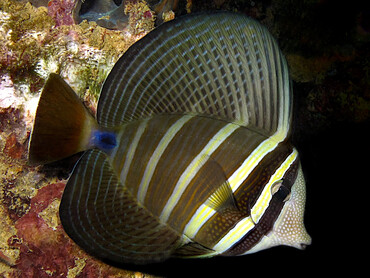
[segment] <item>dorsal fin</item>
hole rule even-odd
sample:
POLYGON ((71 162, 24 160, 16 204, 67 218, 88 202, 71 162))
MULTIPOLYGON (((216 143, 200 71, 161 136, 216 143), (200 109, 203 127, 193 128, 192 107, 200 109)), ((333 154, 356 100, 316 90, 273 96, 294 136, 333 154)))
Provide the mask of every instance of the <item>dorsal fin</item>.
POLYGON ((287 132, 290 126, 291 104, 291 97, 287 64, 276 42, 267 29, 254 20, 243 15, 226 12, 196 14, 185 16, 163 24, 130 47, 115 65, 104 84, 98 106, 98 122, 106 128, 158 114, 169 113, 191 113, 207 115, 261 130, 267 135, 275 133, 278 129, 287 132))

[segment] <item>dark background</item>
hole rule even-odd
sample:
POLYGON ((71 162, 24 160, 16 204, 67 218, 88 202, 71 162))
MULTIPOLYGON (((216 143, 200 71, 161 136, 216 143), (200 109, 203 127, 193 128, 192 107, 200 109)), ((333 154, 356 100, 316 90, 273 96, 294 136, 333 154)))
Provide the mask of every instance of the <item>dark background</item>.
POLYGON ((290 65, 294 95, 294 106, 293 141, 299 152, 306 179, 307 197, 305 216, 306 229, 312 238, 312 244, 303 251, 287 247, 277 247, 251 255, 197 260, 172 260, 160 265, 143 267, 143 270, 171 277, 179 277, 179 273, 184 277, 248 277, 256 275, 263 277, 270 275, 288 276, 333 274, 342 272, 351 273, 351 277, 364 270, 368 243, 368 216, 369 208, 365 208, 368 196, 370 165, 369 160, 370 148, 370 9, 363 2, 351 1, 193 1, 193 11, 219 9, 235 10, 252 16, 267 26, 277 39, 290 65))

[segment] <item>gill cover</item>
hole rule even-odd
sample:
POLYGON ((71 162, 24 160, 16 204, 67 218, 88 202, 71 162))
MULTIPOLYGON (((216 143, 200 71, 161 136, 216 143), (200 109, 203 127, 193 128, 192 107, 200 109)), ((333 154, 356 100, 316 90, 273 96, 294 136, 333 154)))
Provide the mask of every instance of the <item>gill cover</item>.
POLYGON ((279 216, 275 222, 272 230, 265 236, 263 238, 260 243, 259 243, 247 253, 252 253, 279 245, 284 245, 294 247, 300 249, 305 249, 306 246, 311 244, 312 240, 306 230, 303 222, 304 218, 304 211, 306 199, 306 188, 303 173, 301 167, 299 167, 297 177, 291 189, 291 191, 279 216))

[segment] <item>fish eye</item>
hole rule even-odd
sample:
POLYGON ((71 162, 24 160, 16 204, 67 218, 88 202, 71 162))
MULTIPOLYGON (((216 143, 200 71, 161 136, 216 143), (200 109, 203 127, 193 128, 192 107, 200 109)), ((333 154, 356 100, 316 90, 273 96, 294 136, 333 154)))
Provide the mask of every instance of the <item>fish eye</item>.
POLYGON ((285 202, 289 200, 291 195, 291 193, 289 189, 285 186, 283 184, 283 180, 278 180, 280 181, 277 181, 272 185, 271 190, 272 195, 278 194, 275 196, 277 196, 285 202))
POLYGON ((282 184, 283 180, 279 180, 275 182, 274 183, 271 188, 271 194, 274 195, 279 189, 282 184))
POLYGON ((283 202, 285 202, 289 200, 291 195, 291 193, 289 189, 285 186, 282 184, 276 194, 278 194, 278 195, 282 200, 283 198, 283 202))

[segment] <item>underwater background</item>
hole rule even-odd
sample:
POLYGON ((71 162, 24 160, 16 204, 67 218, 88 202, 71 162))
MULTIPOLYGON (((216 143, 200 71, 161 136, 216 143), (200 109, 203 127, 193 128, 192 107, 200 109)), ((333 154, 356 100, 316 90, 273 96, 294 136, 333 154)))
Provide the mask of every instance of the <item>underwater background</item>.
POLYGON ((0 248, 0 277, 224 277, 295 273, 329 273, 335 270, 361 271, 361 262, 353 258, 366 250, 366 196, 365 191, 369 185, 370 125, 370 9, 356 1, 342 2, 326 0, 301 0, 297 1, 279 0, 250 1, 236 0, 117 0, 111 1, 49 0, 0 0, 0 248), (40 91, 49 73, 58 72, 77 92, 94 114, 102 84, 113 65, 128 47, 162 22, 187 13, 215 9, 237 11, 251 16, 266 26, 278 41, 289 63, 294 99, 294 127, 293 142, 299 152, 307 183, 307 200, 305 216, 306 227, 314 242, 304 251, 286 247, 279 247, 248 256, 190 260, 172 259, 164 263, 144 266, 109 266, 86 254, 64 232, 58 216, 59 203, 64 187, 78 155, 53 164, 31 167, 27 163, 27 147, 40 91))

